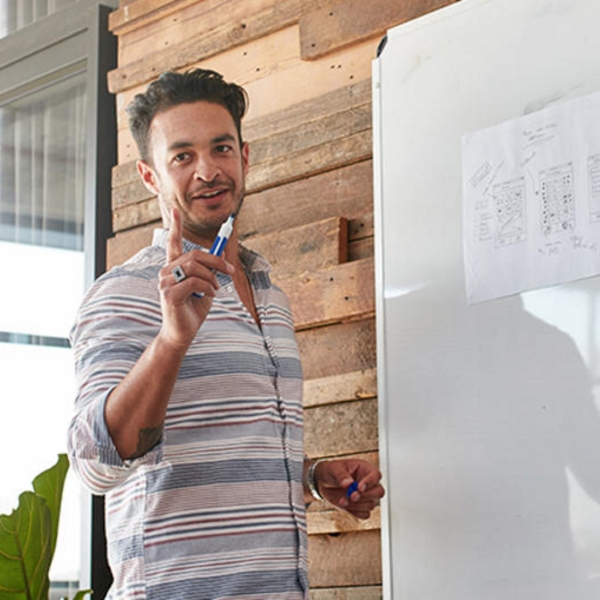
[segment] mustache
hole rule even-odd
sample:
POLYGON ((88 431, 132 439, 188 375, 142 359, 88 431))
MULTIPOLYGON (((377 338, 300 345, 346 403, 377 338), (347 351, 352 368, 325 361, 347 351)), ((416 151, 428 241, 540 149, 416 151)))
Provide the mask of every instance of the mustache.
POLYGON ((234 185, 230 182, 226 181, 216 180, 211 182, 202 184, 202 185, 196 187, 187 194, 188 198, 194 197, 200 195, 212 192, 216 190, 222 190, 231 191, 234 189, 234 185))

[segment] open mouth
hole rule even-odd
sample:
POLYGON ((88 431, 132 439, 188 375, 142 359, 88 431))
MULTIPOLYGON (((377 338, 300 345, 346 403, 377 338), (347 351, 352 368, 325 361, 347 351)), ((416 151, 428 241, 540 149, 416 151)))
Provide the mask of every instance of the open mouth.
POLYGON ((193 194, 190 198, 192 200, 199 200, 208 202, 220 199, 230 190, 227 188, 222 188, 193 194))

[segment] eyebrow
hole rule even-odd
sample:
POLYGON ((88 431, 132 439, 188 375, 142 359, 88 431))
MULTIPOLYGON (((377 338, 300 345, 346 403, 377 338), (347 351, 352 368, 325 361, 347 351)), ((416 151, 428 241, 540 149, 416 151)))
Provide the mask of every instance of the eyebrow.
POLYGON ((231 134, 224 134, 213 139, 212 142, 214 144, 222 143, 227 141, 236 142, 237 140, 235 136, 231 134))
POLYGON ((185 141, 176 141, 171 144, 168 148, 169 151, 179 150, 180 149, 187 148, 193 145, 191 142, 185 141))
MULTIPOLYGON (((182 140, 180 141, 176 141, 171 144, 168 149, 169 151, 173 151, 191 147, 194 145, 191 141, 182 140)), ((223 134, 212 139, 211 142, 212 145, 218 144, 229 141, 231 142, 235 142, 237 141, 235 136, 231 134, 223 134)))

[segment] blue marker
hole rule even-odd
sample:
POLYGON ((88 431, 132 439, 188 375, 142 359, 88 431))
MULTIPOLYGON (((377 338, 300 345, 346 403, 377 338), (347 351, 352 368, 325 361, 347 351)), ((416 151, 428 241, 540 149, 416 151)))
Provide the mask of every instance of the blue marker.
MULTIPOLYGON (((230 236, 233 230, 233 224, 235 216, 233 212, 221 226, 210 250, 209 253, 216 256, 221 256, 224 250, 230 236)), ((193 292, 193 297, 202 298, 205 294, 193 292)))
POLYGON ((349 499, 354 492, 358 490, 358 483, 357 481, 353 481, 353 482, 348 488, 346 494, 347 498, 349 499))
POLYGON ((218 256, 221 256, 225 248, 227 242, 233 230, 233 222, 235 217, 235 213, 232 213, 228 218, 222 225, 216 237, 210 250, 210 254, 218 256))

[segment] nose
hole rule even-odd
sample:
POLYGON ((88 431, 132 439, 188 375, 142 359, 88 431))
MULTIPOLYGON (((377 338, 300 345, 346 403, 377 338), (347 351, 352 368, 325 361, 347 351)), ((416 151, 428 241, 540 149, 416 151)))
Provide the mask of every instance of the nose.
POLYGON ((218 165, 214 162, 210 156, 204 155, 198 155, 196 162, 194 175, 196 179, 200 180, 206 183, 211 183, 216 180, 220 172, 218 165))

